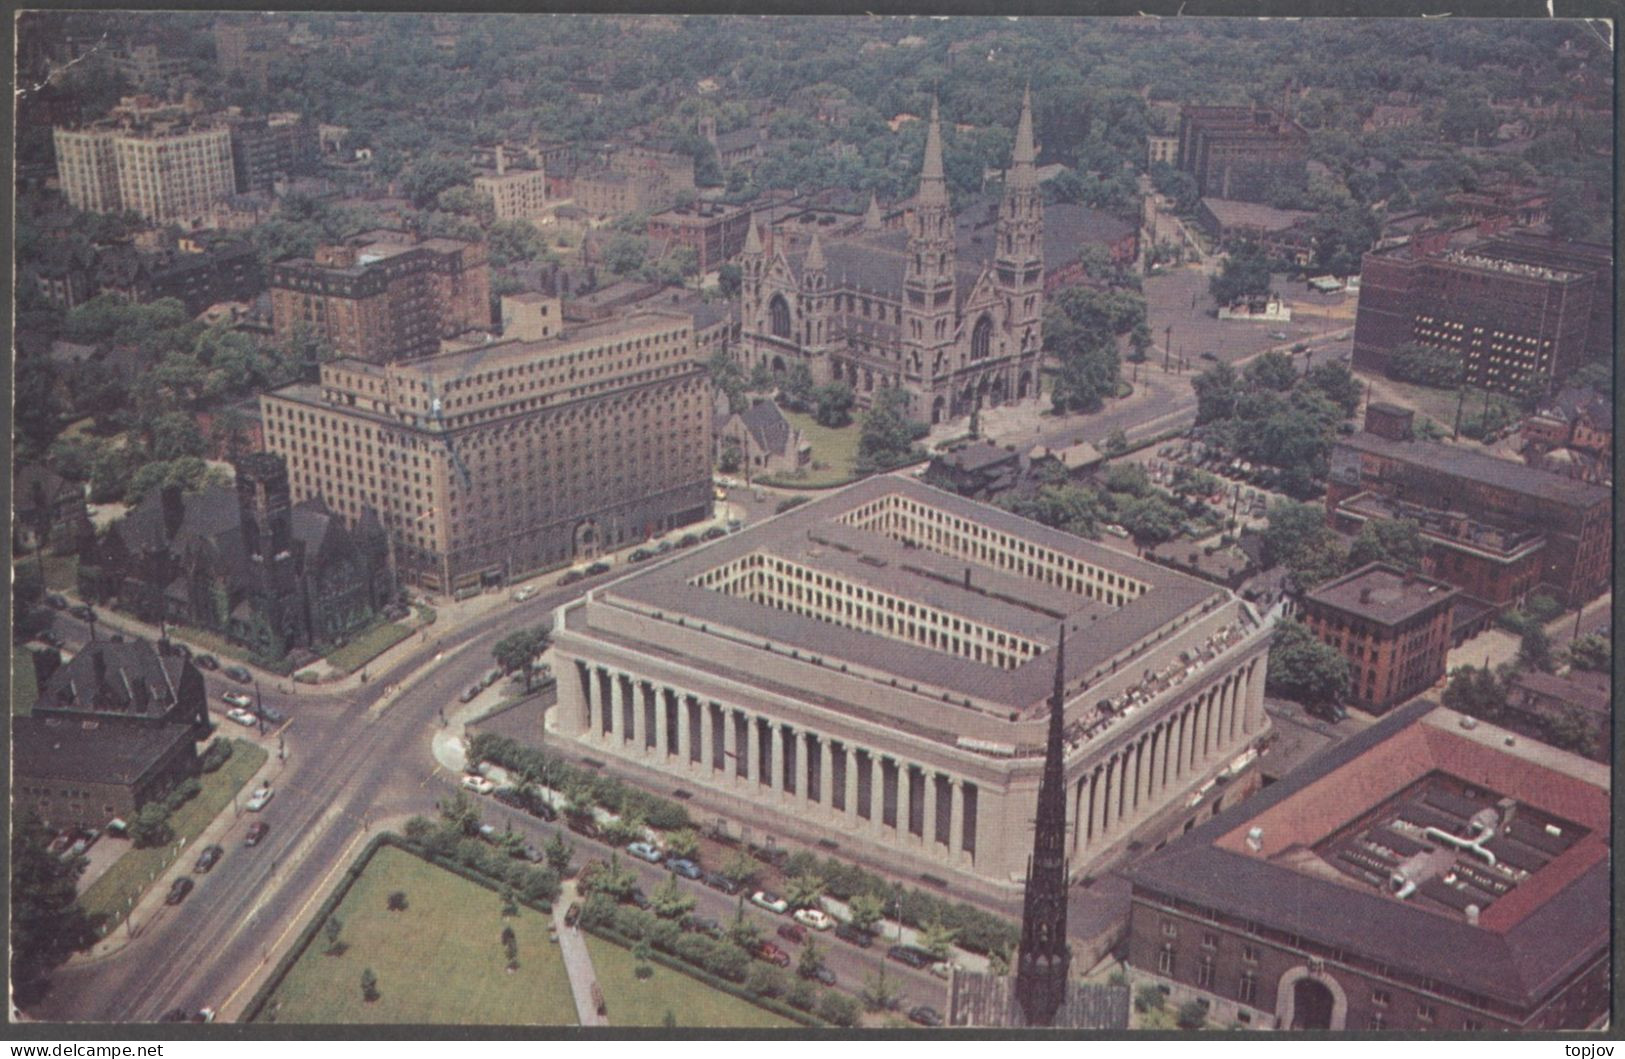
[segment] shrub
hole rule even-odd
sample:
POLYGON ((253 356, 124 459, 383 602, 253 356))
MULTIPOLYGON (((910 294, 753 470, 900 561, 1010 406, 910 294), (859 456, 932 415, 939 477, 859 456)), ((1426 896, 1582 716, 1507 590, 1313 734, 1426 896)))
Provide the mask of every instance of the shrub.
POLYGON ((139 810, 129 828, 129 836, 135 848, 146 848, 167 844, 174 836, 169 820, 169 809, 162 801, 154 801, 146 804, 139 810))
POLYGON ((388 896, 386 907, 391 911, 405 911, 408 907, 408 902, 406 893, 402 891, 395 891, 388 896))
POLYGON ((1184 1030, 1194 1030, 1203 1028, 1206 1023, 1208 1008, 1198 1000, 1191 1000, 1181 1005, 1178 1010, 1176 1018, 1178 1027, 1184 1030))
POLYGON ((817 1005, 817 1014, 819 1018, 837 1027, 851 1027, 857 1024, 860 1012, 856 1000, 831 990, 824 992, 817 1005))
POLYGON ((213 773, 223 766, 231 757, 234 751, 233 743, 229 739, 217 737, 210 742, 200 761, 201 770, 205 773, 213 773))
POLYGON ((1136 1011, 1143 1013, 1159 1011, 1163 1009, 1165 1002, 1165 997, 1162 991, 1155 985, 1146 983, 1136 990, 1134 996, 1134 1006, 1136 1011))
POLYGON ((817 991, 811 982, 806 980, 799 980, 791 985, 785 996, 786 1002, 797 1009, 809 1013, 814 1011, 818 1000, 817 991))
POLYGON ((165 807, 171 812, 177 810, 187 801, 199 794, 202 788, 201 783, 196 777, 187 777, 175 785, 163 799, 165 807))
POLYGON ((377 987, 378 983, 377 976, 370 967, 363 970, 360 981, 362 993, 364 1001, 370 1003, 375 1001, 381 997, 377 987))

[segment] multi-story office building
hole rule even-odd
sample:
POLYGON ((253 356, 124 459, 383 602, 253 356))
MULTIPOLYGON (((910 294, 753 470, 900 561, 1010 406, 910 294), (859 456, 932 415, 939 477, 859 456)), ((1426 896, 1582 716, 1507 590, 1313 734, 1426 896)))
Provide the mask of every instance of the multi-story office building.
POLYGON ((122 127, 103 125, 80 130, 54 129, 59 177, 66 198, 76 208, 97 212, 133 210, 156 224, 188 224, 207 215, 212 204, 235 193, 229 129, 181 121, 122 127))
POLYGON ((1446 655, 1451 646, 1452 616, 1457 590, 1445 583, 1374 562, 1305 593, 1301 601, 1302 618, 1316 637, 1339 651, 1350 664, 1349 700, 1378 715, 1428 688, 1444 676, 1446 655))
POLYGON ((1601 247, 1511 233, 1461 249, 1437 251, 1427 240, 1392 249, 1367 253, 1362 261, 1361 294, 1354 335, 1354 364, 1375 371, 1385 371, 1393 351, 1412 343, 1448 350, 1460 356, 1466 384, 1503 390, 1518 390, 1533 384, 1543 388, 1580 365, 1588 356, 1605 355, 1612 345, 1613 274, 1611 253, 1601 247))
POLYGON ((271 192, 277 177, 307 173, 315 164, 319 152, 317 125, 297 112, 281 112, 262 116, 238 116, 229 120, 233 157, 235 186, 238 193, 271 192))
POLYGON ((432 239, 419 243, 385 242, 319 248, 314 259, 287 259, 271 267, 272 320, 278 341, 286 341, 304 328, 326 339, 340 356, 381 363, 431 355, 440 349, 440 339, 491 325, 488 265, 484 246, 449 239, 432 239))
POLYGON ((554 634, 560 679, 556 729, 584 752, 664 787, 681 785, 704 811, 758 826, 767 812, 774 833, 828 842, 897 871, 929 871, 978 893, 1006 897, 1021 884, 1030 850, 1060 626, 1065 622, 1066 848, 1073 877, 1088 875, 1121 856, 1132 842, 1155 842, 1179 831, 1192 805, 1242 770, 1270 725, 1261 705, 1270 625, 1226 590, 900 476, 875 477, 605 586, 555 613, 554 634))
POLYGON ((1302 186, 1307 181, 1308 134, 1301 126, 1272 110, 1247 106, 1189 106, 1182 108, 1178 137, 1178 167, 1195 177, 1200 196, 1256 202, 1264 201, 1273 189, 1302 186))
POLYGON ((1264 1029, 1438 1032, 1580 1030, 1606 1023, 1610 997, 1610 775, 1607 767, 1423 702, 1408 706, 1322 753, 1281 781, 1168 845, 1128 871, 1132 884, 1127 963, 1171 992, 1173 1004, 1202 1000, 1210 1020, 1264 1029))
POLYGON ((581 559, 708 516, 710 508, 710 389, 703 366, 694 356, 692 320, 683 314, 652 312, 571 328, 539 341, 504 341, 427 358, 381 365, 351 358, 322 365, 320 383, 288 386, 261 397, 267 449, 287 457, 294 498, 319 497, 351 524, 374 510, 392 537, 399 576, 433 591, 447 592, 581 559))
POLYGON ((650 216, 646 232, 651 240, 689 247, 696 252, 701 273, 711 271, 736 257, 743 251, 751 221, 750 207, 708 202, 694 202, 650 216))
POLYGON ((508 168, 505 146, 499 145, 494 148, 494 163, 491 171, 479 173, 473 180, 474 191, 492 201, 496 220, 526 220, 540 216, 544 211, 547 199, 546 175, 541 167, 516 169, 508 168))
POLYGON ((1475 554, 1451 559, 1435 552, 1433 573, 1499 608, 1521 596, 1532 583, 1519 564, 1529 561, 1531 545, 1541 540, 1540 568, 1533 582, 1570 606, 1596 597, 1611 585, 1612 491, 1606 488, 1452 445, 1409 440, 1409 419, 1377 421, 1368 413, 1366 429, 1341 440, 1332 452, 1327 499, 1328 515, 1334 526, 1344 524, 1343 507, 1350 504, 1350 516, 1357 516, 1371 495, 1435 512, 1433 537, 1452 537, 1458 545, 1476 548, 1475 554), (1480 526, 1503 532, 1485 536, 1480 526))

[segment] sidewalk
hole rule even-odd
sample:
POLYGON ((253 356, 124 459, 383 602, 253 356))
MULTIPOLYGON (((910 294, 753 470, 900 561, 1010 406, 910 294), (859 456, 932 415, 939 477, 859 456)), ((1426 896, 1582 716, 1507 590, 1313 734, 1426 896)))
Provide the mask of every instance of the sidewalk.
POLYGON ((580 1025, 584 1027, 608 1025, 608 1019, 599 1014, 592 1000, 592 988, 596 981, 596 976, 584 938, 578 928, 564 925, 565 911, 576 898, 574 882, 567 882, 553 906, 552 919, 573 997, 580 1025))

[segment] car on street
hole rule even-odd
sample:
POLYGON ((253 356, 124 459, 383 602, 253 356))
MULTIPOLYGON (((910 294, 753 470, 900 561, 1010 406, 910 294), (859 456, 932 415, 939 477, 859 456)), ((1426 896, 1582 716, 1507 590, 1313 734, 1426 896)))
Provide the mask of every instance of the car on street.
POLYGON ((1282 331, 1277 330, 1269 333, 1269 338, 1279 341, 1287 340, 1288 336, 1287 333, 1282 331))
POLYGON ((799 944, 805 941, 807 936, 805 929, 794 923, 780 925, 776 932, 778 936, 794 944, 799 944))
POLYGON ((724 875, 715 872, 703 873, 701 880, 706 886, 731 896, 736 895, 740 892, 741 888, 740 884, 724 875))
POLYGON ((245 693, 233 691, 227 691, 221 695, 222 700, 232 706, 247 709, 253 705, 253 699, 245 693))
POLYGON ((681 548, 687 548, 699 544, 700 538, 694 533, 690 532, 683 535, 676 541, 676 547, 681 548))
POLYGON ((219 669, 219 661, 213 656, 206 653, 199 653, 193 657, 192 661, 197 668, 209 671, 213 671, 219 669))
POLYGON ((776 914, 785 914, 789 908, 788 902, 777 895, 767 891, 758 891, 751 895, 751 903, 776 914))
POLYGON ((713 526, 706 529, 702 535, 703 539, 708 541, 719 539, 727 535, 727 531, 719 526, 713 526))
POLYGON ((480 685, 475 684, 464 690, 459 696, 459 702, 466 703, 470 702, 484 690, 480 685))
POLYGON ((606 573, 611 569, 610 564, 606 562, 600 561, 594 563, 587 567, 585 572, 587 576, 594 576, 606 573))
POLYGON ((832 929, 835 925, 835 919, 820 909, 804 908, 795 912, 794 919, 799 923, 811 929, 818 931, 826 931, 832 929))
POLYGON ((67 598, 63 595, 59 593, 48 593, 45 598, 47 604, 51 609, 60 610, 64 610, 68 608, 70 604, 67 598))
POLYGON ((274 789, 268 786, 262 786, 254 791, 246 805, 246 809, 251 812, 258 812, 264 809, 272 799, 275 793, 274 789))
POLYGON ((255 847, 268 834, 269 826, 262 821, 256 821, 249 826, 245 835, 244 847, 255 847))
POLYGON ((850 924, 843 922, 837 924, 834 932, 836 938, 855 945, 860 948, 867 949, 873 945, 873 936, 870 932, 858 929, 850 924))
POLYGON ((183 876, 175 879, 164 901, 169 905, 179 905, 194 888, 194 883, 190 878, 183 876))
POLYGON ((943 1025, 942 1016, 933 1008, 926 1005, 921 1005, 911 1009, 908 1013, 909 1020, 919 1025, 929 1027, 939 1027, 943 1025))
POLYGON ((72 616, 82 621, 91 622, 96 620, 96 615, 92 608, 84 604, 77 604, 68 608, 68 613, 72 616))
POLYGON ((770 942, 762 941, 757 947, 753 955, 757 958, 780 967, 788 967, 790 963, 790 958, 787 952, 770 942))
POLYGON ((1216 353, 1212 351, 1205 351, 1199 354, 1200 359, 1211 361, 1216 361, 1219 359, 1216 353))
POLYGON ((251 711, 240 708, 235 708, 228 711, 226 715, 229 719, 247 727, 255 727, 259 721, 251 711))
POLYGON ((638 548, 631 553, 628 558, 629 562, 636 563, 644 561, 652 557, 653 553, 649 550, 644 548, 638 548))
POLYGON ((693 880, 699 879, 702 873, 699 867, 692 861, 685 858, 674 858, 666 862, 668 869, 674 873, 686 879, 693 880))
POLYGON ((537 595, 538 589, 534 586, 527 585, 514 592, 512 597, 513 601, 521 603, 529 600, 537 595))
POLYGON ((911 946, 899 944, 889 947, 886 957, 915 969, 925 969, 934 961, 930 954, 911 946))
POLYGON ((828 987, 834 987, 837 983, 837 977, 834 971, 821 964, 811 973, 810 977, 828 987))
POLYGON ((560 579, 558 583, 561 587, 570 585, 580 580, 585 576, 581 571, 572 569, 564 574, 560 579))
POLYGON ((253 679, 252 675, 246 668, 237 665, 227 666, 222 668, 221 672, 228 678, 239 683, 245 684, 252 683, 253 679))
POLYGON ((223 847, 218 844, 211 844, 202 850, 195 864, 194 873, 206 873, 220 860, 224 852, 223 847))
POLYGON ((285 715, 279 711, 272 707, 261 704, 254 708, 257 715, 268 723, 275 724, 279 724, 285 720, 285 715))
POLYGON ((491 794, 495 789, 495 784, 485 777, 474 774, 465 774, 461 780, 461 786, 465 789, 473 791, 479 794, 491 794))
POLYGON ((626 853, 652 864, 659 864, 663 859, 663 854, 649 842, 631 842, 626 848, 626 853))

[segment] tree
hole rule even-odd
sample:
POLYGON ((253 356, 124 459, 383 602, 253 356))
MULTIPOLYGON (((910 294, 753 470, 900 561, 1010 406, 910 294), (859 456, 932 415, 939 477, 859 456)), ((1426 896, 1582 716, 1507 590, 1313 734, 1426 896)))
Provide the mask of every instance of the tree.
POLYGON ((827 888, 827 883, 823 878, 809 874, 800 874, 787 879, 785 883, 785 899, 793 910, 808 908, 819 908, 827 888))
POLYGON ((1220 273, 1210 280, 1209 291, 1214 301, 1222 308, 1244 300, 1267 297, 1271 288, 1271 276, 1268 262, 1256 247, 1246 247, 1229 257, 1224 263, 1220 273))
POLYGON ((815 401, 815 384, 809 366, 803 361, 797 360, 790 367, 780 387, 781 402, 787 407, 796 411, 806 411, 815 401))
POLYGON ((642 237, 627 233, 617 233, 605 244, 603 261, 613 274, 619 277, 640 270, 644 265, 646 250, 646 240, 642 237))
POLYGON ((1387 520, 1379 519, 1366 522, 1348 552, 1348 568, 1355 569, 1372 562, 1383 562, 1409 570, 1419 570, 1426 548, 1419 534, 1419 524, 1409 519, 1387 520))
POLYGON ((878 970, 866 978, 859 996, 866 1008, 872 1012, 888 1011, 895 1008, 901 995, 896 984, 888 979, 885 966, 881 964, 878 970))
POLYGON ((744 411, 748 408, 745 396, 746 384, 744 374, 737 360, 725 350, 719 349, 707 360, 707 369, 713 386, 717 391, 727 395, 729 402, 729 411, 736 413, 744 411))
POLYGON ((1181 1005, 1177 1011, 1176 1020, 1179 1028, 1186 1031, 1202 1029, 1205 1025, 1208 1011, 1208 1007, 1198 1000, 1191 1000, 1181 1005))
POLYGON ((1109 458, 1121 455, 1128 450, 1128 441, 1124 430, 1119 427, 1113 429, 1106 438, 1104 452, 1109 458))
POLYGON ((329 916, 323 927, 323 931, 327 941, 326 954, 332 956, 341 955, 346 947, 341 944, 340 939, 343 925, 342 920, 335 916, 329 916))
POLYGON ((363 1000, 368 1003, 372 1003, 381 997, 378 988, 378 979, 372 968, 368 967, 361 972, 360 982, 363 1000))
POLYGON ((680 920, 696 906, 696 898, 677 886, 676 875, 671 873, 650 895, 650 908, 659 918, 676 921, 680 920))
POLYGON ((798 976, 804 979, 812 978, 823 968, 824 964, 822 949, 815 937, 809 936, 803 946, 798 958, 797 971, 798 976))
POLYGON ((1032 498, 1009 494, 999 497, 996 502, 1016 514, 1054 528, 1092 539, 1098 537, 1100 524, 1108 520, 1105 507, 1098 493, 1087 487, 1068 483, 1044 486, 1032 498))
POLYGON ((470 837, 478 835, 481 822, 481 815, 478 807, 462 789, 455 791, 450 799, 443 799, 437 805, 443 820, 461 834, 470 837))
POLYGON ((766 998, 773 998, 783 995, 789 984, 782 971, 776 967, 759 963, 751 967, 745 983, 745 988, 755 995, 766 998))
POLYGON ((821 997, 817 1009, 819 1018, 832 1025, 845 1028, 855 1026, 859 1017, 857 1001, 833 990, 826 990, 821 997))
POLYGON ((507 962, 506 966, 509 971, 517 970, 519 966, 517 935, 511 926, 505 926, 501 932, 500 939, 503 947, 507 962))
POLYGON ((1226 363, 1218 363, 1211 368, 1192 377, 1191 384, 1197 395, 1197 425, 1229 420, 1234 417, 1240 389, 1240 379, 1234 368, 1226 363))
POLYGON ((436 202, 442 192, 457 186, 471 183, 473 172, 468 163, 448 158, 426 158, 413 164, 402 179, 402 188, 417 208, 424 209, 436 202))
POLYGON ((957 930, 944 925, 940 920, 933 920, 921 929, 918 936, 918 944, 938 961, 947 960, 958 934, 957 930))
POLYGON ((1413 343, 1409 343, 1396 348, 1389 356, 1384 371, 1389 378, 1435 388, 1448 389, 1461 386, 1464 375, 1464 360, 1460 354, 1444 349, 1413 343))
POLYGON ((1574 703, 1564 703, 1545 723, 1547 739, 1554 746, 1588 757, 1599 757, 1605 746, 1603 739, 1599 737, 1598 726, 1584 708, 1574 703))
POLYGON ((386 904, 387 909, 391 911, 405 911, 408 907, 408 901, 407 894, 403 891, 394 891, 389 894, 386 904))
POLYGON ((173 832, 169 818, 169 809, 160 801, 150 801, 139 809, 129 827, 129 836, 135 848, 147 848, 166 844, 173 839, 173 832))
POLYGON ((1243 378, 1250 387, 1267 389, 1283 392, 1291 390, 1298 381, 1298 374, 1290 356, 1278 350, 1269 350, 1256 358, 1244 368, 1243 378))
POLYGON ((1134 994, 1134 1008, 1141 1013, 1157 1012, 1163 1010, 1166 999, 1161 989, 1153 984, 1148 983, 1139 987, 1134 994))
POLYGON ((550 840, 544 847, 544 856, 549 867, 561 877, 567 875, 574 852, 573 844, 565 840, 561 829, 555 832, 550 840))
POLYGON ((1136 498, 1124 505, 1117 513, 1117 521, 1132 535, 1136 542, 1145 545, 1159 544, 1171 540, 1178 535, 1182 520, 1181 512, 1159 492, 1148 496, 1136 498))
POLYGON ((1549 638, 1543 629, 1538 625, 1531 625, 1522 634, 1516 661, 1518 666, 1523 669, 1544 672, 1551 672, 1556 668, 1549 638))
POLYGON ((1349 665, 1347 659, 1333 647, 1318 640, 1306 626, 1292 618, 1277 624, 1268 659, 1267 691, 1309 705, 1337 702, 1346 693, 1349 685, 1349 665))
POLYGON ((884 899, 877 895, 869 893, 860 893, 853 896, 848 906, 848 920, 854 929, 867 933, 873 932, 874 927, 883 919, 885 908, 884 899))
POLYGON ((549 638, 545 625, 510 634, 497 642, 492 648, 493 658, 506 673, 519 672, 524 674, 527 694, 532 688, 532 662, 547 646, 549 638))
POLYGON ((911 420, 908 415, 908 394, 900 388, 889 387, 877 391, 870 411, 863 417, 858 449, 858 469, 868 471, 886 469, 907 461, 913 453, 913 443, 924 426, 911 420))
POLYGON ((700 840, 698 835, 691 827, 671 832, 666 839, 666 850, 668 858, 694 860, 699 856, 700 846, 700 840))
POLYGON ((11 946, 11 979, 19 993, 19 999, 31 998, 43 985, 50 970, 91 939, 91 926, 77 898, 78 879, 87 865, 83 855, 56 856, 49 851, 51 835, 31 809, 14 818, 10 848, 11 946))
POLYGON ((730 263, 722 265, 718 270, 718 282, 719 290, 724 298, 731 299, 738 297, 742 287, 742 271, 739 265, 730 263))
POLYGON ((1345 417, 1353 416, 1359 405, 1363 394, 1359 381, 1354 377, 1347 364, 1342 361, 1332 361, 1314 365, 1304 376, 1303 383, 1317 390, 1329 401, 1340 409, 1345 417))
POLYGON ((813 395, 815 407, 814 416, 815 421, 823 426, 836 429, 847 426, 851 421, 851 412, 855 402, 855 398, 851 387, 841 381, 817 388, 813 395))
POLYGON ((1446 708, 1491 723, 1499 723, 1506 715, 1508 700, 1506 687, 1489 667, 1467 667, 1458 668, 1452 672, 1440 700, 1446 708))
POLYGON ((1566 649, 1566 655, 1571 666, 1577 669, 1595 672, 1608 672, 1611 668, 1611 645, 1607 638, 1599 634, 1590 634, 1572 641, 1566 649))

